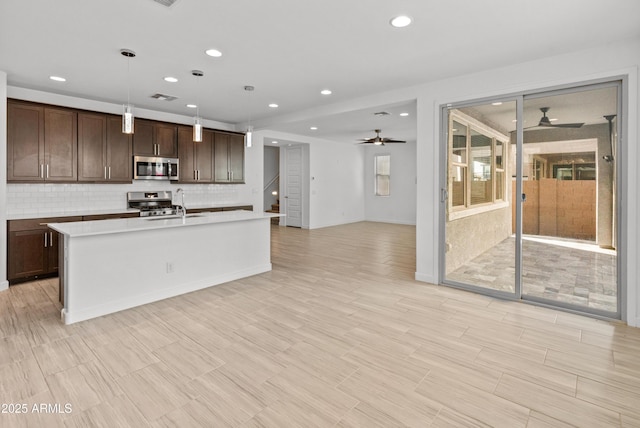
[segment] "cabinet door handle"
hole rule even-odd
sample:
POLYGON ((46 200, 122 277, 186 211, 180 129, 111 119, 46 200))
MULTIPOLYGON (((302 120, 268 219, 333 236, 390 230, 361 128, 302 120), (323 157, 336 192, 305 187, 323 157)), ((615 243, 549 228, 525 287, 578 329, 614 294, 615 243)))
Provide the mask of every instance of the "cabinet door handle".
POLYGON ((48 247, 48 235, 45 231, 44 236, 44 247, 48 247))
POLYGON ((41 164, 40 167, 40 178, 44 178, 44 164, 41 164))
POLYGON ((107 179, 107 168, 105 165, 104 170, 104 179, 107 179))
POLYGON ((53 247, 53 239, 52 232, 49 232, 50 238, 49 242, 51 247, 53 247))
POLYGON ((46 164, 46 178, 49 178, 49 164, 46 164))
POLYGON ((110 181, 111 177, 111 168, 109 165, 108 170, 108 178, 110 181))
POLYGON ((195 170, 193 171, 194 173, 193 177, 194 175, 194 180, 197 180, 197 171, 195 170))
POLYGON ((200 179, 200 170, 197 170, 197 177, 199 181, 200 179))

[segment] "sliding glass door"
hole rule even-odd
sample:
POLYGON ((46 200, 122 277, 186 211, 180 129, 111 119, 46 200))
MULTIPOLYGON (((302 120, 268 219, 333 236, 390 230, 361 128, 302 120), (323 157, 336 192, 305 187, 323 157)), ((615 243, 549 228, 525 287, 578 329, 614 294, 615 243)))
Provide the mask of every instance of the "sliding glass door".
POLYGON ((447 110, 447 183, 443 198, 445 205, 445 246, 444 269, 446 282, 459 286, 483 289, 487 293, 505 296, 514 296, 516 286, 514 219, 512 211, 512 184, 511 175, 515 173, 515 163, 509 160, 516 154, 516 145, 512 143, 510 131, 516 120, 516 103, 513 99, 488 103, 454 108, 447 110))
POLYGON ((610 84, 569 90, 551 94, 538 94, 524 97, 523 170, 523 193, 527 196, 522 208, 522 298, 552 305, 619 318, 619 295, 617 275, 616 222, 616 161, 618 102, 619 84, 610 84))
POLYGON ((618 276, 617 237, 619 233, 617 209, 617 132, 620 118, 619 81, 546 93, 524 94, 509 99, 460 104, 443 108, 443 143, 447 148, 442 160, 446 172, 442 179, 441 283, 500 297, 525 300, 619 319, 621 303, 618 276))

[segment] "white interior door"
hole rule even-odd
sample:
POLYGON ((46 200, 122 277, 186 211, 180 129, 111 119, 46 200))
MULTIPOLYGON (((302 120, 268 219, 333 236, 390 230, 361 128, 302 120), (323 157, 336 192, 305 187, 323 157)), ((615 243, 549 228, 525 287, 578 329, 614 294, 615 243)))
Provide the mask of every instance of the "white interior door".
POLYGON ((302 227, 302 171, 303 159, 301 146, 295 146, 285 148, 285 193, 284 197, 285 213, 285 223, 287 226, 302 227))

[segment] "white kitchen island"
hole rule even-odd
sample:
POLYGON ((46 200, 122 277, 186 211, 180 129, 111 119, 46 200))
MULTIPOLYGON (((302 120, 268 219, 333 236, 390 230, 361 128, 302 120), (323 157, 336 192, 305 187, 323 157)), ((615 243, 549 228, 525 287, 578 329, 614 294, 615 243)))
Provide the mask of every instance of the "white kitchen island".
POLYGON ((60 282, 63 307, 62 317, 65 324, 70 324, 264 272, 271 270, 270 251, 270 219, 280 215, 247 211, 220 212, 192 214, 185 217, 152 217, 48 224, 50 228, 60 233, 60 282))

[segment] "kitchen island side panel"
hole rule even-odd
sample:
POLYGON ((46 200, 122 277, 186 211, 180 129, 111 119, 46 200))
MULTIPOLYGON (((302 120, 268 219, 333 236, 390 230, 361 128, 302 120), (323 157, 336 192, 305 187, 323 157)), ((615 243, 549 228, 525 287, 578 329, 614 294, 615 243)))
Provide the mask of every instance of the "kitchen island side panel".
POLYGON ((64 291, 65 297, 63 315, 65 325, 201 289, 271 270, 270 253, 270 218, 262 218, 235 222, 204 224, 187 227, 147 230, 123 233, 69 237, 65 236, 65 262, 64 291))

